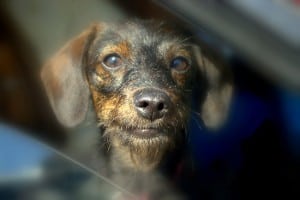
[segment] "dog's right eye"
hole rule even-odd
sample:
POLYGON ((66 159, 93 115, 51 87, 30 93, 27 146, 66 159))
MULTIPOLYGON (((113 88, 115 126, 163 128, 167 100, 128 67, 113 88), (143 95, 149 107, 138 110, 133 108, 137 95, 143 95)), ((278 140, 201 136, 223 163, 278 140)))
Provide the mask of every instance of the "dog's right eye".
POLYGON ((173 70, 174 69, 179 72, 185 72, 190 66, 190 65, 187 59, 181 56, 179 56, 175 58, 171 61, 170 66, 173 70))
POLYGON ((122 61, 121 57, 117 54, 110 54, 106 56, 105 56, 102 63, 106 66, 105 67, 113 69, 115 69, 121 66, 123 62, 122 61))

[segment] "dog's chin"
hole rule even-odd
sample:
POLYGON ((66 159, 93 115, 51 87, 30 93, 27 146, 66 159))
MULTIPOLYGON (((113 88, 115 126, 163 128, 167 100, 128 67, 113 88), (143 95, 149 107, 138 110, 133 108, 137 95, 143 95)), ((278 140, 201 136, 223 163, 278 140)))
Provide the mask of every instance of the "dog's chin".
POLYGON ((139 127, 135 127, 131 126, 130 128, 119 127, 115 127, 112 129, 106 131, 112 143, 112 148, 114 148, 114 152, 120 156, 116 156, 121 159, 123 164, 133 169, 143 171, 148 171, 153 169, 157 167, 162 160, 165 155, 174 148, 176 143, 175 139, 176 137, 176 133, 168 129, 152 127, 151 128, 139 127))

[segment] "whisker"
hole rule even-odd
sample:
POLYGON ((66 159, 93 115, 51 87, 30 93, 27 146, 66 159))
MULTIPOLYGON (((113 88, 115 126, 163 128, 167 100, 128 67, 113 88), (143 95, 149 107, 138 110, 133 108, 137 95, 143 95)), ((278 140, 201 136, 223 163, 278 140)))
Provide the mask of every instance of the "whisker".
POLYGON ((191 111, 191 112, 199 116, 201 115, 199 112, 192 110, 191 111))
MULTIPOLYGON (((194 120, 196 122, 197 126, 200 130, 203 130, 203 128, 196 117, 192 115, 192 120, 194 120)), ((196 115, 200 117, 200 113, 192 110, 192 112, 196 114, 196 115)))
POLYGON ((190 40, 192 37, 190 36, 188 37, 186 37, 178 41, 180 43, 185 43, 185 42, 190 40))
POLYGON ((188 144, 190 142, 190 138, 188 132, 186 125, 184 128, 184 134, 185 138, 184 138, 187 142, 188 144))
POLYGON ((184 92, 189 93, 190 93, 194 90, 190 89, 185 89, 184 92))

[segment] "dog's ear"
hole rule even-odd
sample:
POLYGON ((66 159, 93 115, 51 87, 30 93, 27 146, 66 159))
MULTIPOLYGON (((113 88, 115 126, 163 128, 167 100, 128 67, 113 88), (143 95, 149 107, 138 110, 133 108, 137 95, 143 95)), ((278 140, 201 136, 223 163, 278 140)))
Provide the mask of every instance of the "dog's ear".
POLYGON ((68 127, 72 127, 78 124, 84 120, 88 109, 89 99, 90 94, 89 89, 85 75, 84 67, 86 54, 94 38, 96 33, 100 27, 100 25, 94 24, 78 36, 70 41, 52 58, 43 66, 41 73, 42 80, 51 105, 58 120, 64 125, 68 127))
POLYGON ((203 81, 203 85, 199 87, 202 91, 199 105, 198 109, 199 109, 200 116, 205 126, 209 129, 216 129, 222 126, 226 119, 228 115, 231 100, 233 91, 232 74, 228 67, 214 59, 210 59, 198 46, 193 46, 193 50, 194 54, 198 67, 200 76, 203 81))

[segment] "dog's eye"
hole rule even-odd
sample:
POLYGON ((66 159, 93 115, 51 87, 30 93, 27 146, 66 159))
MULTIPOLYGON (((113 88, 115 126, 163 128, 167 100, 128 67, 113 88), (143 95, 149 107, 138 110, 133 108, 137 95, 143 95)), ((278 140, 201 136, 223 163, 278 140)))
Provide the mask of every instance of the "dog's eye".
POLYGON ((121 66, 122 65, 122 61, 121 57, 117 54, 111 54, 107 55, 103 60, 103 63, 106 67, 111 68, 117 68, 121 66))
POLYGON ((171 61, 170 66, 171 68, 176 70, 177 71, 182 72, 186 71, 189 67, 190 66, 188 60, 185 58, 181 56, 175 58, 171 61))

